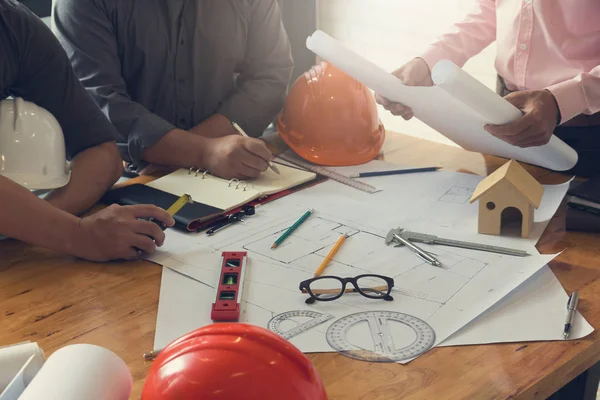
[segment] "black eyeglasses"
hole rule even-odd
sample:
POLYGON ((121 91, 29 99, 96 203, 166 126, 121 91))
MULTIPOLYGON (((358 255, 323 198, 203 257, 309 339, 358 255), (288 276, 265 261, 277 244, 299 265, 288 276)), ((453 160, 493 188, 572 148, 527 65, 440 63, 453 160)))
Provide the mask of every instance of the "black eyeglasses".
POLYGON ((335 276, 322 276, 302 281, 299 286, 299 290, 304 293, 308 293, 311 297, 305 301, 308 305, 318 301, 331 301, 339 298, 345 293, 359 292, 364 297, 375 299, 383 299, 387 301, 394 300, 390 293, 394 285, 394 278, 371 274, 365 274, 350 278, 343 278, 335 276), (346 289, 346 283, 350 283, 355 287, 346 289))

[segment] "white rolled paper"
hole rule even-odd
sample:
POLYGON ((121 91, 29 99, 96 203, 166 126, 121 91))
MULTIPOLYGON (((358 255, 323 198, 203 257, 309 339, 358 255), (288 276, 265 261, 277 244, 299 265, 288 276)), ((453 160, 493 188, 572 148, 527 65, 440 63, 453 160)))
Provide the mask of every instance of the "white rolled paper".
POLYGON ((28 368, 24 371, 23 381, 25 385, 29 384, 44 363, 45 359, 42 349, 34 342, 26 342, 0 348, 0 393, 2 393, 7 386, 25 365, 30 358, 32 358, 28 368))
POLYGON ((58 350, 50 356, 43 367, 27 387, 18 400, 38 400, 42 399, 55 400, 127 400, 131 394, 132 378, 127 366, 122 359, 112 352, 99 346, 84 344, 77 344, 64 347, 58 350))
POLYGON ((406 86, 398 79, 321 31, 317 31, 307 39, 307 48, 373 90, 391 100, 411 107, 416 117, 460 146, 468 150, 517 160, 558 171, 571 169, 577 162, 577 152, 557 137, 553 136, 547 145, 525 148, 516 147, 493 136, 483 129, 486 124, 504 124, 522 116, 522 112, 450 61, 442 60, 432 69, 432 79, 437 86, 421 87, 406 86))

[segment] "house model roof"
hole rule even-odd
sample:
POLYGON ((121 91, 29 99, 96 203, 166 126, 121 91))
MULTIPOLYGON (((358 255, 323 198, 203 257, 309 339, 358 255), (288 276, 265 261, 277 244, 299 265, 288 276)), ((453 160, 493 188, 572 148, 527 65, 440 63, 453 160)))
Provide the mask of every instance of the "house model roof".
POLYGON ((543 186, 524 169, 518 162, 511 160, 495 171, 479 183, 470 200, 471 203, 475 201, 482 195, 502 181, 506 180, 525 196, 529 202, 533 207, 538 208, 540 204, 544 190, 543 186))

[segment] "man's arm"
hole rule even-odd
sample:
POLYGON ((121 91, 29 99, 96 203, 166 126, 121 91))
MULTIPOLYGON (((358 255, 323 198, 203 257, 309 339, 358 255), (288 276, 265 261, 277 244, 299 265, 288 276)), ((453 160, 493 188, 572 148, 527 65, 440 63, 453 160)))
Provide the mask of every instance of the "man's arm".
POLYGON ((468 14, 462 21, 454 25, 453 31, 445 34, 440 37, 438 41, 430 46, 421 56, 426 62, 431 70, 437 62, 443 59, 448 59, 461 67, 472 57, 476 55, 496 39, 496 9, 495 0, 478 0, 475 9, 468 14))
POLYGON ((544 145, 549 142, 557 125, 568 121, 579 114, 592 114, 600 112, 600 65, 588 72, 582 73, 573 78, 548 87, 543 90, 536 90, 518 91, 507 95, 505 99, 524 112, 523 117, 504 125, 498 126, 486 125, 486 130, 495 136, 507 142, 520 147, 528 147, 544 145))
MULTIPOLYGON (((53 29, 67 53, 75 71, 90 94, 122 136, 127 139, 130 160, 137 165, 141 164, 144 150, 154 145, 169 132, 176 130, 175 126, 151 112, 140 104, 132 100, 127 91, 126 85, 121 74, 121 66, 116 39, 111 22, 103 2, 92 0, 56 0, 53 9, 53 29)), ((182 146, 189 146, 187 135, 180 135, 182 146)))
POLYGON ((71 177, 67 185, 50 193, 45 199, 51 204, 63 210, 76 215, 85 211, 99 199, 121 176, 122 168, 120 154, 114 142, 108 142, 85 150, 76 155, 71 162, 71 177))
POLYGON ((77 233, 79 218, 56 208, 37 197, 28 190, 0 175, 0 197, 3 205, 0 209, 0 234, 51 249, 70 253, 74 244, 73 240, 77 233))
POLYGON ((218 112, 231 121, 236 121, 250 136, 259 137, 282 107, 293 68, 293 62, 288 38, 282 23, 280 12, 277 0, 251 1, 252 7, 248 31, 248 37, 245 57, 237 82, 237 88, 233 95, 224 101, 218 112))
POLYGON ((0 210, 0 234, 32 244, 95 261, 106 261, 114 259, 137 258, 142 250, 150 254, 163 244, 165 237, 158 225, 145 219, 153 218, 169 226, 174 226, 174 220, 164 209, 151 205, 122 206, 113 205, 85 218, 80 218, 59 209, 33 195, 30 191, 0 175, 0 198, 4 199, 0 210))
POLYGON ((564 123, 576 116, 580 114, 592 114, 600 112, 600 66, 597 66, 590 71, 579 75, 571 79, 548 87, 547 90, 553 94, 560 112, 560 124, 564 123))
POLYGON ((67 52, 77 74, 94 99, 128 143, 129 158, 137 167, 144 167, 145 162, 178 167, 194 167, 207 169, 221 177, 255 177, 268 168, 267 162, 272 158, 266 147, 247 138, 209 139, 213 137, 219 138, 233 133, 225 117, 216 115, 194 129, 194 133, 178 129, 130 98, 124 81, 121 75, 121 65, 112 24, 102 1, 90 0, 56 0, 53 12, 53 21, 56 34, 67 52))
POLYGON ((69 184, 49 195, 48 200, 53 204, 71 213, 79 213, 93 205, 110 186, 119 178, 121 169, 120 158, 115 142, 117 133, 88 95, 76 77, 64 51, 50 30, 36 17, 24 8, 23 6, 7 12, 16 40, 15 49, 9 49, 18 61, 19 70, 15 80, 9 87, 11 94, 22 97, 46 109, 56 117, 64 133, 67 157, 72 160, 72 174, 69 184))

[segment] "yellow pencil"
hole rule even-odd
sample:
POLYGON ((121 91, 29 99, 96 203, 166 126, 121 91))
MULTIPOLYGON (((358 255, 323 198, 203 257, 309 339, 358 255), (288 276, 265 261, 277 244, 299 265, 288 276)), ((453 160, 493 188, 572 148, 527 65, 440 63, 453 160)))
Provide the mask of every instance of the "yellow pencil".
POLYGON ((332 249, 323 261, 317 270, 314 275, 314 277, 316 277, 320 276, 333 257, 339 250, 341 246, 345 240, 348 236, 349 235, 343 234, 338 240, 332 249))

